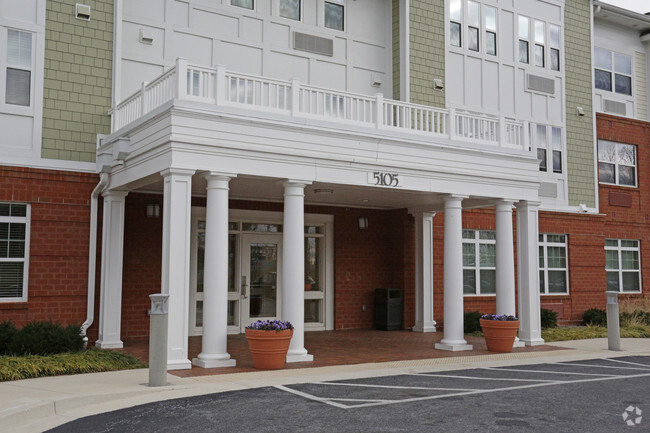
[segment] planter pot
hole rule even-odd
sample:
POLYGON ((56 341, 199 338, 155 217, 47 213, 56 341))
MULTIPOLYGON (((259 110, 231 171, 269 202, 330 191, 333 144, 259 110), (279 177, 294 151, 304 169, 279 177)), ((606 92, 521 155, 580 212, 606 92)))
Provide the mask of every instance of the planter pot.
POLYGON ((304 284, 304 291, 311 291, 312 289, 312 284, 304 284))
POLYGON ((512 352, 514 342, 516 337, 520 322, 519 320, 515 321, 508 321, 488 320, 480 319, 480 322, 486 342, 488 351, 505 353, 512 352))
POLYGON ((245 332, 251 354, 253 359, 254 367, 260 369, 280 369, 284 367, 286 360, 286 356, 293 333, 293 329, 278 331, 271 331, 246 329, 245 332))

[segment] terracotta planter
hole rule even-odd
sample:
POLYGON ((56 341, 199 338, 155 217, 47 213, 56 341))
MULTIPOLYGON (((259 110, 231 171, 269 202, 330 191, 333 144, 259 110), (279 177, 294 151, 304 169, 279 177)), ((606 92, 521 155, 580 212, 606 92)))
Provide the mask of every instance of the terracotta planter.
POLYGON ((519 320, 515 321, 508 321, 488 320, 480 319, 480 322, 486 342, 488 351, 505 353, 512 352, 514 342, 516 337, 520 322, 519 320))
POLYGON ((312 289, 312 284, 304 284, 304 291, 311 291, 312 289))
POLYGON ((293 329, 278 331, 271 331, 246 329, 245 332, 251 354, 253 359, 254 367, 260 369, 281 369, 285 366, 286 357, 291 339, 293 335, 293 329))

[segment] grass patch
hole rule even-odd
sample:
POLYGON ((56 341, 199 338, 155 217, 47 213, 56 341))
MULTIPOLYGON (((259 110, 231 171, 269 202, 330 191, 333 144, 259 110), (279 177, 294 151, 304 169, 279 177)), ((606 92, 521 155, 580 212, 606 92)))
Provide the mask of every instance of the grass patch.
POLYGON ((0 356, 0 381, 8 381, 40 377, 110 371, 143 368, 148 366, 135 357, 119 352, 90 348, 84 351, 73 353, 64 353, 45 356, 38 355, 18 356, 0 356))
MULTIPOLYGON (((579 327, 567 327, 546 329, 542 330, 542 338, 547 342, 588 339, 597 338, 607 338, 607 328, 602 326, 581 326, 579 327)), ((636 325, 632 326, 621 326, 621 338, 650 338, 650 326, 644 325, 636 325)))

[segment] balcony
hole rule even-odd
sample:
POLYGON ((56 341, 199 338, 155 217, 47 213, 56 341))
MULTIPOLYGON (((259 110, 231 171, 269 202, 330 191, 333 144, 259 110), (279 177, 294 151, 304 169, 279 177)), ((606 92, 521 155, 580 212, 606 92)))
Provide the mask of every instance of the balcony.
POLYGON ((452 109, 441 109, 384 98, 382 94, 371 96, 331 90, 303 84, 296 80, 285 81, 227 71, 224 66, 210 67, 191 65, 184 59, 178 59, 175 66, 149 83, 143 83, 140 91, 120 102, 111 112, 111 134, 116 132, 168 102, 176 99, 203 103, 218 107, 236 107, 258 112, 272 113, 294 120, 302 119, 334 122, 341 126, 372 128, 379 131, 394 131, 415 139, 458 146, 464 143, 529 154, 533 152, 529 142, 528 124, 514 119, 452 109))

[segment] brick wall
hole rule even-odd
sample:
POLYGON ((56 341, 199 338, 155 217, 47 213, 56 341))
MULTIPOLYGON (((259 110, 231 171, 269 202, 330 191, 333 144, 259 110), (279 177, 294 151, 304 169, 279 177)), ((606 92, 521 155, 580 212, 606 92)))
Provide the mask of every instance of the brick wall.
POLYGON ((96 175, 79 173, 0 166, 0 201, 5 201, 31 204, 31 227, 28 294, 28 301, 19 303, 0 303, 0 320, 13 320, 19 327, 32 320, 49 320, 65 324, 82 324, 86 318, 88 255, 88 241, 91 192, 99 180, 96 175))
POLYGON ((75 19, 75 2, 59 0, 47 0, 45 67, 43 113, 43 126, 42 157, 47 158, 91 162, 95 160, 96 135, 109 133, 110 119, 108 112, 111 106, 113 17, 113 0, 88 0, 83 3, 91 6, 91 21, 75 19))

